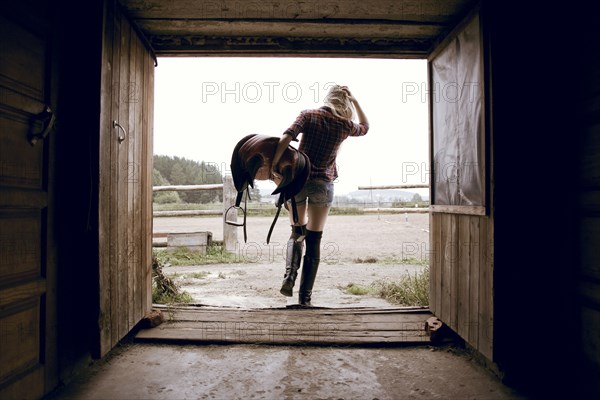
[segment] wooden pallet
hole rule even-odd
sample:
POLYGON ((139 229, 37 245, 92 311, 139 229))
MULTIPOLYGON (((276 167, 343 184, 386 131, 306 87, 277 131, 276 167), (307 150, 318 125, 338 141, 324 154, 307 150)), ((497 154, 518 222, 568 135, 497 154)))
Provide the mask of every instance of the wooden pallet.
POLYGON ((426 320, 432 316, 428 309, 418 308, 328 308, 298 309, 282 308, 258 309, 245 309, 194 307, 161 307, 166 322, 154 328, 140 330, 135 337, 138 341, 177 341, 207 343, 226 343, 330 345, 387 345, 428 344, 430 339, 425 330, 426 320))

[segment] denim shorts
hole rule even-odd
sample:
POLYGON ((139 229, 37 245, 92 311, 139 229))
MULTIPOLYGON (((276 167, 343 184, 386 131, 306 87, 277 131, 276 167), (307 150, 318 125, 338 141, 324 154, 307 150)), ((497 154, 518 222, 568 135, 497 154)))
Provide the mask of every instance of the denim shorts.
POLYGON ((334 184, 320 179, 311 179, 306 182, 303 188, 295 197, 296 203, 301 204, 305 203, 308 198, 308 204, 323 207, 329 207, 332 205, 334 196, 334 184))

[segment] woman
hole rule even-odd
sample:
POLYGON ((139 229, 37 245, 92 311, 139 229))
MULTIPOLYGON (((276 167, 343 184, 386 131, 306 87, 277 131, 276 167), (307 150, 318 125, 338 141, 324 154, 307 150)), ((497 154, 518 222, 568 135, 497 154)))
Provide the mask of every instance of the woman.
MULTIPOLYGON (((364 136, 369 128, 368 120, 356 99, 347 87, 335 85, 329 91, 324 101, 325 105, 317 109, 302 111, 293 124, 282 135, 273 158, 272 165, 277 165, 284 151, 291 141, 298 141, 297 136, 302 133, 299 149, 307 155, 311 162, 311 173, 302 191, 295 197, 298 211, 298 222, 294 223, 290 212, 292 232, 287 244, 286 267, 281 293, 286 296, 292 296, 294 286, 301 260, 304 242, 306 242, 306 252, 303 263, 299 293, 299 304, 303 306, 311 306, 311 295, 320 260, 320 245, 322 234, 334 195, 333 181, 337 178, 336 156, 341 143, 349 136, 364 136), (359 123, 352 122, 355 109, 359 123)), ((272 180, 277 181, 281 180, 281 175, 271 167, 272 180)))

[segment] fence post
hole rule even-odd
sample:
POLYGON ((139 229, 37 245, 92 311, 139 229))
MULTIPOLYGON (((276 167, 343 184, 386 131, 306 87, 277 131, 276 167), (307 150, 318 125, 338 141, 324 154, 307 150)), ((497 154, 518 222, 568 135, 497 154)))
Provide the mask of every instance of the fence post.
POLYGON ((229 252, 235 252, 238 244, 238 240, 237 235, 238 231, 237 227, 225 223, 225 217, 231 221, 237 221, 237 212, 231 211, 229 217, 225 213, 230 206, 234 205, 237 193, 234 185, 232 176, 226 174, 223 178, 223 241, 224 249, 229 252))

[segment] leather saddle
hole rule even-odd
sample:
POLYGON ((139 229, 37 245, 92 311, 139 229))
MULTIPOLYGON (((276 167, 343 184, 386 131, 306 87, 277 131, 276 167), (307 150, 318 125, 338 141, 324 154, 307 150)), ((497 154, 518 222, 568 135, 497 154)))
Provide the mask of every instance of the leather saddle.
MULTIPOLYGON (((232 176, 237 193, 235 204, 227 209, 224 216, 225 222, 231 225, 244 227, 244 241, 247 242, 246 221, 246 207, 249 196, 248 186, 254 188, 254 180, 269 180, 270 176, 272 160, 279 142, 279 138, 260 134, 251 134, 241 139, 234 148, 231 160, 231 166, 232 176), (240 205, 245 191, 246 193, 243 211, 244 218, 242 223, 227 220, 227 215, 231 209, 242 209, 240 205)), ((289 145, 284 151, 278 163, 273 169, 281 175, 282 179, 272 194, 280 194, 276 203, 277 211, 267 236, 267 243, 269 243, 271 234, 279 215, 282 205, 290 199, 294 223, 298 221, 297 207, 294 196, 299 193, 308 179, 311 167, 308 155, 289 145)))

